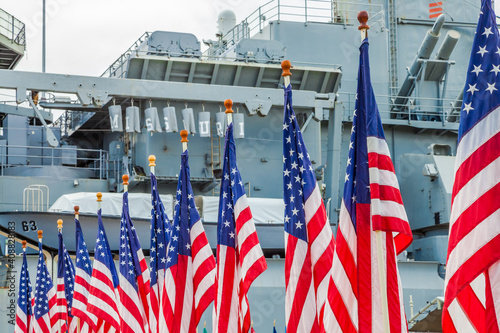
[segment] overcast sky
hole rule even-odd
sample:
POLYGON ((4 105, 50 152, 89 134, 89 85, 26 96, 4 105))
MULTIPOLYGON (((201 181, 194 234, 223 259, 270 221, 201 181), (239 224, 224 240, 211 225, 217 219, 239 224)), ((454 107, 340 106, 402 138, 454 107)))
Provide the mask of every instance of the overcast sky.
MULTIPOLYGON (((162 30, 193 33, 198 39, 215 39, 217 15, 223 8, 235 11, 238 23, 268 0, 100 0, 46 0, 47 12, 47 54, 46 71, 52 73, 76 74, 98 76, 138 38, 146 31, 162 30)), ((27 71, 41 71, 42 20, 41 16, 42 0, 0 0, 0 8, 17 17, 27 25, 27 52, 16 69, 27 71)))
MULTIPOLYGON (((99 75, 146 31, 162 30, 193 33, 198 39, 215 39, 217 15, 222 9, 232 9, 236 14, 238 23, 259 6, 267 2, 267 0, 218 0, 214 1, 202 0, 46 0, 47 22, 46 26, 47 50, 46 71, 53 73, 78 74, 95 76, 99 75)), ((27 52, 15 70, 32 71, 41 71, 42 15, 42 0, 0 0, 0 7, 26 24, 27 34, 27 52)))

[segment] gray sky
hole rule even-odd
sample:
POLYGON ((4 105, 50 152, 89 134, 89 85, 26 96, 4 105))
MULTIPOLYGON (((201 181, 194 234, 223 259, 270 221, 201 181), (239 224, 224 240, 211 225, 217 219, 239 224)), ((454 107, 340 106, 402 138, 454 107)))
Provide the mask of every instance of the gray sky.
MULTIPOLYGON (((238 23, 267 0, 218 0, 214 1, 198 0, 46 0, 47 16, 47 52, 46 71, 52 73, 76 74, 98 76, 146 31, 162 30, 193 33, 198 39, 215 39, 217 15, 222 9, 232 9, 236 14, 238 23)), ((42 18, 41 20, 42 0, 0 0, 0 7, 26 24, 27 34, 27 52, 15 70, 32 71, 41 71, 42 18)))

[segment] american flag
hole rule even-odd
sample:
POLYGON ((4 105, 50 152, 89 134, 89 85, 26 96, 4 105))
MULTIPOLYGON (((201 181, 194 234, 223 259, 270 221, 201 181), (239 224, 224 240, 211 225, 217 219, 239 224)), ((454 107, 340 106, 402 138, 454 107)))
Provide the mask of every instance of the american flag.
POLYGON ((165 275, 166 295, 164 303, 164 314, 167 319, 168 333, 192 333, 196 331, 196 327, 203 312, 214 299, 215 281, 215 260, 207 239, 200 217, 196 209, 190 178, 187 149, 182 155, 182 159, 174 211, 174 221, 171 239, 168 250, 165 275))
POLYGON ((33 311, 32 302, 34 301, 33 296, 32 288, 29 275, 25 249, 23 249, 23 263, 21 269, 19 285, 18 297, 16 311, 16 316, 15 333, 31 333, 33 328, 33 311))
POLYGON ((119 262, 119 278, 120 282, 119 287, 120 302, 121 330, 122 333, 149 332, 149 306, 148 301, 150 289, 150 272, 145 258, 134 226, 129 214, 128 192, 123 193, 123 203, 120 234, 119 262))
POLYGON ((160 332, 160 327, 166 327, 166 320, 162 306, 162 301, 165 297, 164 291, 165 285, 165 274, 167 255, 167 250, 170 239, 171 231, 171 225, 160 197, 157 185, 157 181, 155 175, 151 173, 152 208, 151 215, 151 233, 150 256, 151 283, 150 294, 149 322, 152 333, 160 332))
POLYGON ((34 314, 35 319, 34 326, 34 331, 38 333, 49 333, 54 330, 57 330, 55 317, 56 309, 56 290, 45 263, 42 245, 42 239, 39 237, 39 258, 38 260, 35 293, 34 314))
POLYGON ((360 59, 356 100, 349 149, 343 197, 337 234, 337 242, 333 273, 335 282, 334 311, 338 326, 336 331, 349 332, 385 332, 388 328, 392 332, 407 332, 407 327, 402 298, 402 289, 398 273, 396 256, 404 250, 412 241, 412 235, 402 200, 393 165, 385 138, 380 116, 371 84, 368 49, 368 39, 364 39, 360 48, 360 59), (383 277, 383 288, 380 287, 378 254, 382 255, 383 277), (376 232, 380 232, 381 245, 377 247, 383 251, 378 253, 376 242, 376 232), (387 308, 388 315, 384 321, 382 307, 387 308), (387 305, 382 304, 382 294, 387 297, 387 305))
POLYGON ((216 294, 215 303, 214 332, 248 332, 251 326, 250 310, 247 293, 252 283, 267 267, 266 261, 261 248, 252 216, 236 161, 235 143, 233 137, 233 126, 231 122, 226 132, 226 137, 221 191, 219 205, 218 228, 216 294))
POLYGON ((71 324, 72 318, 71 309, 73 297, 75 276, 75 269, 72 261, 65 247, 61 230, 59 230, 58 235, 59 244, 58 251, 58 262, 57 285, 57 310, 54 317, 57 321, 56 328, 62 332, 66 332, 71 324))
POLYGON ((115 265, 101 217, 101 208, 98 211, 98 231, 97 235, 92 274, 89 291, 87 310, 94 319, 90 324, 92 329, 97 332, 100 328, 109 333, 120 330, 119 300, 118 289, 119 281, 115 265))
POLYGON ((80 326, 80 333, 86 333, 90 332, 90 324, 93 322, 97 322, 97 318, 92 314, 87 311, 87 300, 89 296, 90 281, 92 274, 92 265, 86 244, 83 237, 83 234, 79 220, 75 218, 76 240, 76 263, 74 289, 71 313, 73 315, 73 319, 70 325, 69 332, 70 333, 78 332, 78 323, 80 326))
POLYGON ((490 0, 483 0, 469 63, 462 107, 455 166, 455 180, 452 192, 452 201, 445 285, 445 301, 443 311, 443 332, 499 332, 500 313, 498 307, 500 299, 500 199, 500 152, 499 148, 500 138, 500 75, 500 39, 493 8, 490 0))
POLYGON ((292 105, 292 88, 290 84, 285 89, 285 100, 283 132, 283 161, 284 167, 283 176, 285 211, 284 215, 285 243, 285 282, 286 286, 285 313, 286 326, 289 332, 295 332, 330 331, 333 314, 328 300, 331 296, 329 287, 333 284, 331 270, 335 245, 332 230, 328 221, 314 171, 292 105))

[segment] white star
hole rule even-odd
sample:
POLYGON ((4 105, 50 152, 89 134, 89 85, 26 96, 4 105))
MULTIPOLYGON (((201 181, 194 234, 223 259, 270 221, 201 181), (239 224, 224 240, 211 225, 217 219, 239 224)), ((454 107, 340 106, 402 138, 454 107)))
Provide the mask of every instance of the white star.
POLYGON ((283 173, 284 173, 284 176, 289 176, 290 175, 290 171, 287 169, 285 169, 283 173))
POLYGON ((480 72, 483 72, 482 68, 481 70, 481 65, 477 66, 473 65, 474 66, 474 70, 471 71, 471 73, 476 73, 476 76, 478 76, 480 72))
POLYGON ((296 223, 296 228, 298 229, 302 229, 301 228, 303 224, 299 221, 296 223))
POLYGON ((296 182, 300 182, 300 180, 301 180, 299 175, 296 175, 298 176, 294 177, 296 182))
POLYGON ((493 28, 489 27, 491 28, 485 28, 483 34, 481 35, 486 35, 486 38, 490 37, 488 36, 494 33, 490 30, 493 28))
POLYGON ((299 159, 303 159, 304 155, 303 157, 303 153, 299 153, 298 156, 299 159))
POLYGON ((290 201, 293 202, 294 202, 295 197, 293 195, 290 197, 290 201))
POLYGON ((299 209, 298 211, 295 207, 292 211, 293 215, 298 215, 299 209))
POLYGON ((283 123, 283 130, 287 130, 289 126, 287 126, 289 125, 285 123, 284 125, 283 123))
POLYGON ((495 88, 495 84, 497 83, 493 83, 491 84, 487 83, 488 87, 487 89, 486 87, 486 91, 490 91, 490 94, 494 93, 492 92, 499 89, 495 88))
POLYGON ((225 180, 229 180, 229 175, 227 174, 225 174, 224 177, 225 180))
POLYGON ((357 201, 356 200, 356 196, 353 196, 352 199, 353 202, 357 201))
POLYGON ((293 148, 292 150, 291 148, 289 152, 291 157, 292 155, 293 157, 294 152, 293 148))
POLYGON ((292 189, 292 183, 291 182, 287 184, 287 189, 292 189))
POLYGON ((188 199, 192 199, 193 197, 193 195, 192 194, 188 194, 188 199))
POLYGON ((479 47, 480 50, 476 53, 478 54, 482 54, 481 55, 483 58, 485 53, 490 53, 486 50, 486 46, 488 45, 483 46, 485 47, 479 47))
POLYGON ((283 222, 288 223, 290 219, 291 218, 286 215, 284 219, 286 220, 283 222))
POLYGON ((230 234, 229 232, 230 238, 234 238, 235 235, 232 231, 230 234))
POLYGON ((177 192, 178 195, 181 195, 182 193, 183 192, 179 189, 177 192))
POLYGON ((289 135, 286 139, 286 143, 291 143, 291 138, 289 135))
POLYGON ((231 171, 232 174, 235 174, 236 172, 236 168, 233 168, 231 171))
POLYGON ((227 198, 227 193, 225 192, 223 192, 223 198, 227 198))
POLYGON ((348 166, 351 165, 351 158, 348 158, 347 164, 348 166))
POLYGON ((472 93, 470 94, 473 95, 475 91, 479 91, 480 90, 476 88, 476 85, 478 84, 470 85, 469 83, 469 89, 466 91, 468 92, 472 93))
POLYGON ((189 249, 190 249, 190 244, 186 244, 186 248, 189 249))
POLYGON ((471 107, 472 102, 470 103, 465 103, 465 105, 463 110, 467 112, 467 115, 470 113, 468 112, 475 109, 471 107))
POLYGON ((292 169, 297 169, 298 164, 294 162, 291 164, 292 169))
POLYGON ((283 156, 283 163, 285 163, 286 159, 284 155, 283 156))
POLYGON ((500 71, 500 64, 497 66, 493 65, 493 69, 489 72, 495 72, 495 76, 497 76, 497 75, 500 71))
POLYGON ((299 167, 300 173, 303 173, 305 170, 306 169, 302 166, 299 167))
POLYGON ((498 51, 494 52, 500 56, 500 47, 497 46, 497 50, 498 51))
POLYGON ((349 150, 352 149, 353 149, 353 144, 352 140, 349 144, 349 150))
POLYGON ((349 175, 350 174, 346 173, 345 178, 345 182, 349 181, 349 175))

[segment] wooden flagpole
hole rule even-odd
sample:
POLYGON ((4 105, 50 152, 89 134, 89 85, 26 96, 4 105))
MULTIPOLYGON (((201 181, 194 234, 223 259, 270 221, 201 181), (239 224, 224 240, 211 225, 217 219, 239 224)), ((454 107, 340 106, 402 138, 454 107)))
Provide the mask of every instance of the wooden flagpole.
MULTIPOLYGON (((386 272, 384 263, 382 231, 376 230, 375 232, 377 255, 378 270, 380 291, 383 326, 384 332, 389 333, 390 331, 388 308, 387 289, 387 285, 386 272)), ((362 43, 368 36, 368 29, 370 28, 367 22, 369 17, 367 11, 360 11, 357 17, 360 24, 358 28, 361 33, 361 37, 362 43)))

